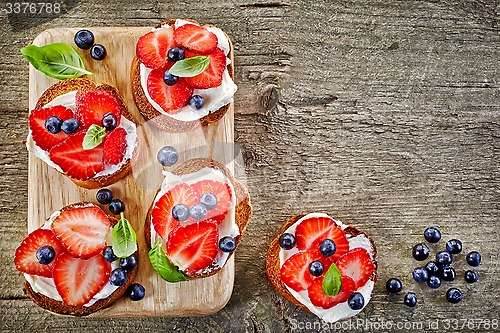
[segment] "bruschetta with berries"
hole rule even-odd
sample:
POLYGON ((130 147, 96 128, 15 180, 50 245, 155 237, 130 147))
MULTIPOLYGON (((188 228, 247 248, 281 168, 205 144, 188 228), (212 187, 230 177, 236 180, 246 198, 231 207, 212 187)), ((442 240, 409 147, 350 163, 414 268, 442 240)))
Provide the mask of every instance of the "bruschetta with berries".
POLYGON ((42 160, 48 165, 68 177, 79 186, 91 189, 106 186, 116 182, 127 174, 131 169, 132 161, 137 153, 137 129, 135 121, 116 88, 106 84, 99 84, 86 79, 66 79, 55 84, 45 91, 39 99, 35 108, 29 112, 29 133, 26 146, 29 152, 42 160))
POLYGON ((122 214, 120 220, 106 214, 102 209, 91 203, 82 202, 67 206, 53 213, 41 227, 31 232, 22 242, 15 252, 14 262, 17 269, 25 275, 24 291, 38 306, 55 313, 78 316, 88 315, 111 305, 124 294, 133 281, 137 270, 137 244, 128 248, 131 253, 124 254, 123 249, 116 248, 116 244, 124 239, 116 239, 125 228, 129 233, 134 231, 122 214))
POLYGON ((288 220, 281 229, 281 233, 272 241, 266 256, 266 273, 271 284, 282 296, 298 306, 316 315, 327 322, 334 322, 354 316, 362 310, 369 302, 377 277, 376 247, 372 239, 365 233, 352 226, 348 226, 323 213, 309 213, 295 216, 288 220))
POLYGON ((211 25, 202 25, 192 20, 171 19, 159 24, 149 32, 139 38, 136 48, 136 56, 132 62, 131 77, 134 100, 139 110, 146 120, 150 120, 159 127, 165 130, 173 132, 182 132, 191 130, 202 124, 216 122, 224 116, 229 109, 237 88, 234 82, 233 49, 230 39, 221 29, 211 25))
POLYGON ((252 213, 249 195, 244 185, 233 177, 230 171, 222 164, 210 159, 199 158, 185 161, 171 172, 164 172, 165 178, 152 203, 145 222, 145 231, 146 243, 150 246, 149 257, 152 266, 163 279, 169 282, 185 281, 189 279, 207 277, 215 274, 222 269, 238 245, 245 230, 252 213))

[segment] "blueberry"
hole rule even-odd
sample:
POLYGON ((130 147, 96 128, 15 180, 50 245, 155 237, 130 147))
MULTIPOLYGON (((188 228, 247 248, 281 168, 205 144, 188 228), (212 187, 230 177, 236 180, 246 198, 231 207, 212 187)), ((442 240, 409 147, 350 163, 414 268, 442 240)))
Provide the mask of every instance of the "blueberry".
POLYGON ((121 200, 117 199, 112 199, 109 205, 109 209, 112 214, 118 215, 123 212, 124 212, 125 208, 125 206, 124 204, 121 200))
POLYGON ((67 134, 71 134, 76 132, 78 130, 79 126, 79 122, 74 118, 70 118, 62 122, 61 127, 62 131, 67 134))
POLYGON ((404 297, 404 304, 408 306, 409 307, 415 307, 417 303, 417 298, 416 294, 412 292, 408 292, 404 297))
POLYGON ((110 284, 114 285, 115 286, 122 286, 126 283, 127 279, 127 275, 125 270, 121 268, 115 268, 111 273, 109 279, 110 284))
POLYGON ((87 50, 87 49, 91 48, 94 43, 94 36, 92 32, 88 30, 84 29, 80 30, 75 34, 74 39, 75 44, 81 49, 87 50))
POLYGON ((475 251, 471 251, 473 252, 468 253, 466 258, 467 262, 470 266, 476 267, 480 265, 481 260, 481 256, 479 252, 475 251))
POLYGON ((440 273, 442 280, 447 281, 454 281, 456 277, 456 273, 452 266, 443 266, 441 269, 440 273))
POLYGON ((167 57, 168 55, 168 60, 174 62, 185 59, 185 51, 179 47, 176 46, 168 50, 167 57))
POLYGON ((309 266, 309 272, 314 276, 319 276, 323 273, 324 269, 324 265, 319 261, 315 260, 316 261, 312 261, 309 266))
POLYGON ((172 210, 172 217, 176 220, 181 222, 186 221, 189 217, 189 207, 183 204, 178 204, 174 206, 172 210))
POLYGON ((103 60, 106 56, 107 53, 106 50, 103 45, 99 44, 96 44, 91 48, 90 53, 91 57, 95 60, 103 60))
POLYGON ((399 279, 395 278, 390 278, 386 283, 386 288, 389 293, 397 293, 401 292, 402 288, 402 283, 399 279))
POLYGON ((320 244, 320 252, 323 256, 327 257, 332 255, 335 254, 336 250, 336 245, 334 241, 330 239, 324 239, 320 244))
POLYGON ((437 275, 439 272, 439 266, 433 261, 429 261, 425 266, 425 268, 429 275, 437 275))
POLYGON ((107 204, 111 203, 113 197, 112 192, 108 189, 100 189, 96 194, 96 200, 101 204, 107 204))
POLYGON ((202 96, 198 95, 194 95, 189 98, 189 104, 191 107, 192 108, 197 110, 203 107, 204 103, 204 99, 202 96))
POLYGON ((142 285, 137 283, 134 283, 130 285, 126 291, 126 295, 128 296, 130 300, 134 301, 138 301, 144 298, 145 294, 145 289, 142 285))
POLYGON ((176 84, 179 78, 178 76, 172 75, 168 70, 166 71, 165 71, 163 79, 165 84, 169 86, 172 86, 176 84))
POLYGON ((279 241, 280 247, 286 250, 290 250, 291 249, 295 246, 296 242, 295 236, 293 234, 289 233, 284 233, 279 237, 279 241))
POLYGON ((436 243, 441 239, 441 235, 440 231, 436 228, 432 227, 428 227, 424 232, 424 237, 428 242, 432 243, 436 243))
POLYGON ((358 292, 355 292, 351 294, 348 299, 348 306, 353 310, 361 310, 364 306, 364 298, 362 294, 358 292))
POLYGON ((465 281, 469 283, 474 283, 478 281, 478 274, 476 272, 469 270, 467 270, 464 275, 465 281))
POLYGON ((175 164, 178 160, 179 155, 177 151, 174 147, 169 146, 165 146, 159 150, 157 154, 157 159, 159 163, 163 166, 171 166, 175 164))
POLYGON ((413 279, 418 283, 422 283, 427 281, 429 277, 429 275, 426 269, 424 268, 418 267, 420 268, 415 268, 413 271, 413 279))
POLYGON ((62 119, 56 116, 50 116, 45 122, 45 127, 48 132, 52 134, 56 134, 60 132, 61 131, 61 127, 63 122, 62 119))
POLYGON ((443 266, 450 265, 452 262, 452 256, 449 252, 445 251, 441 251, 436 254, 436 262, 439 266, 443 266))
POLYGON ((418 244, 414 246, 413 249, 412 253, 414 258, 419 261, 422 261, 428 258, 430 251, 426 244, 418 244))
POLYGON ((226 252, 230 252, 234 251, 236 247, 236 243, 234 238, 230 236, 223 236, 219 241, 219 247, 221 251, 226 252))
POLYGON ((127 271, 132 269, 136 267, 138 263, 138 261, 137 257, 133 254, 128 257, 124 258, 121 258, 119 262, 119 266, 123 269, 127 271))
POLYGON ((204 205, 207 209, 207 210, 211 210, 215 208, 217 204, 217 199, 215 195, 211 193, 205 193, 201 196, 200 201, 200 203, 204 205))
POLYGON ((39 263, 45 265, 50 264, 54 259, 56 254, 54 248, 51 246, 43 246, 39 248, 38 248, 36 252, 36 257, 39 263))
POLYGON ((439 277, 432 275, 431 275, 427 281, 427 285, 431 288, 436 289, 440 287, 441 283, 441 279, 439 277))
POLYGON ((189 210, 190 215, 196 220, 201 220, 205 219, 207 212, 207 210, 205 206, 201 204, 194 204, 189 210))
POLYGON ((454 254, 459 254, 462 250, 462 245, 461 241, 456 239, 452 239, 446 243, 446 249, 449 253, 454 254))
POLYGON ((102 120, 101 119, 101 124, 106 130, 111 131, 116 128, 117 124, 117 119, 115 115, 109 112, 104 114, 102 120))
POLYGON ((102 252, 102 254, 105 260, 109 262, 113 262, 117 260, 118 260, 118 258, 114 253, 112 249, 112 246, 107 246, 102 252))
POLYGON ((454 304, 459 303, 462 299, 463 296, 461 291, 459 289, 455 288, 450 288, 446 293, 446 298, 448 301, 449 302, 454 304))

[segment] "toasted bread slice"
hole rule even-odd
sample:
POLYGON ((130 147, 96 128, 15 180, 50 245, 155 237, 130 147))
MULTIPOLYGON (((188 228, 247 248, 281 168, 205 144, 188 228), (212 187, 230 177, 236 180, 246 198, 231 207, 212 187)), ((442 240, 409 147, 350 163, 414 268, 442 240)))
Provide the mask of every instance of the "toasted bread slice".
MULTIPOLYGON (((242 183, 234 178, 229 169, 228 169, 222 164, 214 160, 206 158, 197 158, 195 159, 188 160, 182 163, 172 171, 172 173, 179 176, 194 173, 206 167, 212 168, 221 172, 229 179, 233 186, 236 196, 235 221, 240 231, 240 235, 235 237, 236 247, 239 245, 242 236, 245 231, 252 214, 252 208, 248 191, 242 183)), ((150 207, 146 218, 144 230, 147 245, 150 250, 151 247, 150 241, 151 237, 151 215, 153 206, 153 202, 150 207)), ((214 267, 205 270, 200 274, 198 273, 187 277, 190 278, 204 278, 215 274, 222 268, 218 267, 214 267)), ((234 251, 229 254, 228 259, 234 252, 234 251)))
MULTIPOLYGON (((300 214, 291 218, 283 225, 279 234, 275 237, 271 243, 266 256, 266 274, 271 284, 276 290, 280 294, 286 299, 298 306, 309 312, 311 312, 306 306, 301 303, 290 293, 281 279, 280 274, 280 260, 279 253, 281 248, 279 244, 279 236, 283 233, 293 224, 306 215, 307 214, 300 214)), ((367 234, 353 226, 348 226, 344 231, 348 237, 353 237, 362 234, 370 240, 374 259, 376 258, 376 249, 374 241, 367 234)), ((375 283, 377 279, 377 270, 376 268, 370 279, 375 283)), ((377 263, 375 260, 375 265, 377 268, 377 263)))
MULTIPOLYGON (((129 111, 124 101, 115 87, 104 83, 100 84, 86 79, 79 78, 77 79, 68 79, 60 81, 48 88, 37 101, 36 108, 41 108, 57 97, 72 91, 86 89, 97 89, 104 90, 112 94, 120 103, 122 107, 122 116, 137 125, 137 122, 129 111)), ((132 157, 132 158, 124 163, 120 169, 113 173, 108 175, 100 176, 86 180, 76 179, 66 175, 69 178, 77 185, 89 189, 94 189, 104 187, 113 184, 128 174, 132 168, 132 162, 136 158, 139 148, 139 142, 138 141, 132 157)))
MULTIPOLYGON (((134 57, 131 68, 131 77, 133 97, 137 107, 145 119, 152 122, 156 126, 170 132, 184 132, 192 130, 202 124, 214 123, 221 119, 229 109, 232 103, 228 104, 198 120, 192 121, 181 121, 165 115, 157 111, 149 102, 141 86, 140 67, 140 63, 136 56, 134 57)), ((231 41, 227 35, 225 35, 230 44, 230 51, 227 57, 231 60, 231 64, 227 66, 228 73, 234 81, 234 69, 233 65, 234 61, 234 56, 233 47, 231 41)), ((177 19, 170 19, 158 24, 155 28, 159 28, 163 25, 174 25, 176 20, 177 19)), ((189 21, 199 25, 199 23, 193 20, 185 19, 189 21)), ((213 25, 204 25, 208 27, 213 25)))
MULTIPOLYGON (((110 306, 124 294, 127 289, 133 282, 137 272, 138 266, 127 273, 128 278, 125 284, 119 287, 108 297, 97 301, 90 306, 74 306, 68 305, 61 301, 56 300, 34 291, 28 281, 24 282, 23 289, 26 295, 30 297, 34 303, 46 310, 56 313, 65 315, 82 316, 86 316, 99 310, 110 306)), ((81 202, 66 206, 61 209, 61 212, 74 208, 87 203, 81 202)), ((108 215, 109 219, 114 226, 118 221, 115 217, 108 215)), ((138 250, 134 253, 138 258, 138 250)))

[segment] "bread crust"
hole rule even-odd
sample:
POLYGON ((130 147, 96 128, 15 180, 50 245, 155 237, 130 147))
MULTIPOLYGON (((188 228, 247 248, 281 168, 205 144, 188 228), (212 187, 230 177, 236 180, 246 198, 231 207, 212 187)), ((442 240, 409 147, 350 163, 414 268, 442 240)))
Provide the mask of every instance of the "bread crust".
MULTIPOLYGON (((99 310, 110 306, 124 294, 127 289, 133 282, 137 273, 138 265, 127 274, 128 278, 125 284, 116 289, 109 297, 97 301, 89 307, 83 306, 76 306, 66 305, 64 302, 55 300, 40 293, 34 291, 28 281, 24 281, 23 290, 26 295, 30 297, 33 302, 44 309, 59 314, 77 316, 86 316, 99 310)), ((62 212, 85 204, 90 204, 86 202, 81 202, 66 206, 60 210, 62 212)), ((113 225, 119 221, 113 216, 107 215, 113 225)), ((139 258, 139 254, 137 250, 134 254, 139 258)))
MULTIPOLYGON (((280 274, 280 261, 279 254, 280 250, 279 239, 280 235, 286 231, 293 224, 306 215, 307 214, 300 214, 290 218, 282 227, 279 234, 273 239, 267 252, 266 259, 266 274, 271 284, 281 296, 307 311, 312 313, 306 306, 301 303, 290 293, 281 279, 280 274)), ((377 252, 374 241, 364 232, 353 226, 349 226, 344 230, 347 235, 354 237, 361 234, 368 238, 370 241, 373 253, 375 268, 374 272, 370 278, 375 283, 377 279, 377 266, 376 256, 377 252)))
MULTIPOLYGON (((105 83, 99 84, 93 81, 81 78, 75 79, 68 79, 60 81, 48 88, 37 101, 36 108, 41 108, 57 97, 72 91, 86 89, 97 89, 106 91, 112 94, 120 102, 122 109, 122 116, 131 121, 137 126, 137 122, 129 111, 124 101, 116 88, 105 83)), ((95 189, 104 187, 113 184, 125 176, 131 171, 133 162, 136 158, 139 150, 139 140, 133 153, 132 158, 125 162, 120 169, 112 174, 97 177, 86 180, 77 179, 61 173, 73 181, 78 186, 89 189, 95 189)))
MULTIPOLYGON (((199 126, 201 124, 205 125, 209 123, 214 123, 221 119, 229 109, 232 102, 198 120, 192 121, 180 121, 168 116, 164 115, 156 110, 149 102, 142 88, 140 74, 140 63, 136 56, 134 58, 131 67, 131 74, 132 90, 135 103, 139 111, 146 120, 150 121, 156 126, 164 130, 171 132, 184 132, 192 130, 199 126)), ((225 34, 230 46, 230 53, 227 55, 231 61, 231 64, 227 66, 228 72, 231 78, 234 80, 234 69, 233 65, 234 61, 234 55, 232 43, 228 36, 225 34)), ((159 28, 163 25, 171 25, 175 24, 176 19, 170 19, 158 24, 155 28, 159 28)), ((188 19, 184 20, 199 24, 198 22, 188 19)), ((214 26, 212 25, 204 25, 207 26, 214 26)))
MULTIPOLYGON (((228 169, 222 164, 214 160, 207 158, 197 158, 195 159, 188 160, 182 163, 172 171, 172 173, 179 176, 194 173, 206 167, 212 168, 221 172, 229 179, 233 186, 236 196, 235 221, 241 234, 235 237, 236 247, 237 248, 245 231, 252 214, 252 208, 248 191, 242 183, 234 178, 229 169, 228 169)), ((150 238, 151 240, 151 214, 154 203, 151 203, 145 222, 144 233, 148 249, 151 249, 150 238)), ((191 278, 204 278, 215 274, 222 268, 218 267, 210 267, 201 273, 190 275, 185 275, 191 278)), ((236 250, 230 253, 228 259, 229 259, 236 250)), ((158 190, 155 196, 155 198, 159 191, 158 190)))

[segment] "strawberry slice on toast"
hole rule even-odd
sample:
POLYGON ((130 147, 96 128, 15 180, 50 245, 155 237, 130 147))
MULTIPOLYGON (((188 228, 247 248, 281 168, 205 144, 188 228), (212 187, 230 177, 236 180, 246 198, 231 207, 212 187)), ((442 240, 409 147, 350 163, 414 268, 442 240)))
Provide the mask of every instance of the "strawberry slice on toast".
POLYGON ((197 194, 198 197, 201 198, 203 194, 208 193, 214 194, 217 199, 217 204, 214 208, 207 211, 206 219, 212 219, 220 223, 225 219, 228 212, 231 208, 232 204, 232 196, 231 187, 227 183, 211 180, 203 180, 198 182, 191 185, 191 186, 197 194))
POLYGON ((69 135, 62 131, 55 134, 50 133, 45 127, 45 122, 49 117, 54 116, 59 117, 63 121, 73 117, 73 113, 70 109, 63 106, 56 106, 52 107, 35 109, 30 112, 29 117, 29 127, 31 131, 31 136, 37 146, 44 150, 48 150, 65 140, 69 135))
POLYGON ((36 275, 49 278, 52 277, 52 274, 55 262, 58 256, 65 252, 65 249, 50 229, 37 229, 27 236, 16 250, 14 260, 17 270, 32 275, 36 275), (55 252, 55 258, 50 264, 41 264, 36 257, 37 250, 44 246, 51 246, 55 252))
POLYGON ((351 250, 345 254, 337 261, 336 265, 342 276, 348 276, 354 280, 357 289, 359 288, 366 284, 366 283, 370 278, 375 270, 375 265, 368 252, 363 248, 356 248, 351 250))
POLYGON ((104 142, 104 159, 108 164, 113 165, 119 164, 125 156, 127 148, 127 139, 126 141, 127 133, 124 128, 117 128, 107 133, 104 142))
POLYGON ((174 26, 169 26, 171 27, 158 29, 141 36, 136 46, 136 55, 140 62, 149 68, 161 70, 166 68, 167 64, 166 62, 168 50, 174 46, 174 26))
MULTIPOLYGON (((188 77, 184 79, 190 87, 197 89, 205 89, 210 88, 217 87, 221 85, 223 80, 222 76, 227 66, 226 63, 226 57, 224 53, 221 49, 217 48, 212 53, 208 55, 210 58, 210 63, 208 68, 200 74, 193 77, 188 77)), ((187 52, 185 57, 192 57, 198 55, 188 52, 187 52)))
POLYGON ((82 127, 87 129, 90 125, 95 124, 101 126, 103 116, 107 113, 111 113, 117 118, 117 127, 120 122, 122 105, 118 99, 109 92, 102 90, 78 90, 75 97, 76 101, 76 116, 82 127))
POLYGON ((324 272, 326 272, 331 264, 329 261, 325 260, 313 252, 298 252, 285 261, 280 270, 280 276, 282 281, 290 288, 298 292, 304 290, 306 290, 315 278, 309 271, 309 266, 313 261, 318 260, 322 262, 324 266, 324 272))
POLYGON ((307 290, 309 299, 314 306, 320 307, 324 309, 328 309, 340 303, 346 302, 351 294, 356 290, 356 286, 354 281, 350 277, 346 276, 342 276, 341 279, 342 283, 340 293, 334 296, 329 296, 325 294, 322 288, 323 277, 316 278, 308 288, 307 290))
POLYGON ((181 46, 185 48, 190 51, 205 55, 212 53, 216 49, 218 45, 218 39, 216 35, 204 27, 198 25, 190 24, 185 24, 175 29, 174 36, 174 40, 176 44, 181 46))
POLYGON ((172 86, 167 85, 164 81, 164 70, 154 70, 149 73, 147 84, 147 89, 150 96, 164 111, 170 114, 174 114, 180 112, 183 107, 188 105, 188 102, 193 92, 193 88, 187 84, 187 78, 179 78, 177 82, 172 86))

